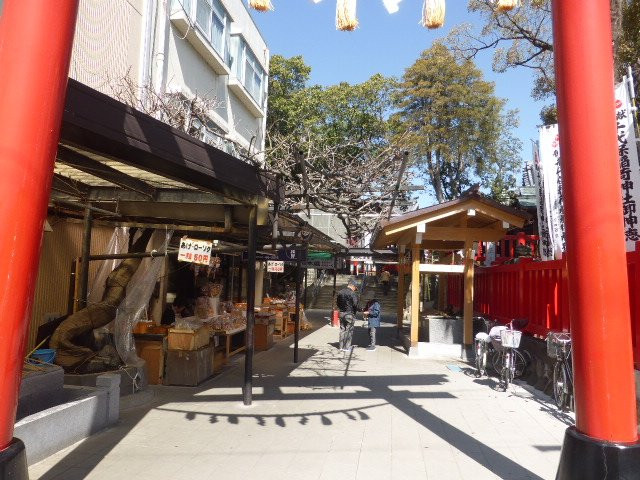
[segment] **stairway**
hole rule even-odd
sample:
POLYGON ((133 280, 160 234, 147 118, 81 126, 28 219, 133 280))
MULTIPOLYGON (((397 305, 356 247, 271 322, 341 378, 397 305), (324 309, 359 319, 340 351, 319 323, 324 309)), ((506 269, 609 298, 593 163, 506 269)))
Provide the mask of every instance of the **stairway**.
MULTIPOLYGON (((361 306, 364 307, 369 299, 376 298, 380 303, 383 314, 395 314, 397 311, 397 290, 394 284, 390 289, 386 297, 384 296, 382 286, 375 283, 375 278, 369 277, 365 286, 361 300, 361 306)), ((311 304, 311 308, 320 309, 332 309, 333 305, 333 286, 332 279, 330 279, 320 290, 315 301, 311 304)), ((350 280, 357 279, 353 276, 347 275, 338 275, 336 279, 336 291, 338 291, 346 286, 350 280)), ((362 276, 357 281, 362 281, 362 276)))

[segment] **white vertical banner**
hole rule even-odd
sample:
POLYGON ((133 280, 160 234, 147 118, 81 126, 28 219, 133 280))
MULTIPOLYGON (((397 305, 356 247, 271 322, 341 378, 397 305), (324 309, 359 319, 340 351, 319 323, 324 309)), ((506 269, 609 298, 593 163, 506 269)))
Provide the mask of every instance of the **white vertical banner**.
POLYGON ((615 99, 617 131, 620 165, 620 175, 625 238, 627 251, 635 251, 635 242, 640 240, 638 229, 637 202, 640 197, 640 168, 635 131, 634 127, 632 106, 628 88, 628 80, 625 76, 622 82, 615 87, 615 99))
POLYGON ((539 160, 542 182, 544 189, 544 210, 546 214, 546 222, 548 229, 550 242, 548 255, 548 259, 554 258, 559 259, 566 250, 566 243, 564 221, 564 213, 560 159, 560 151, 558 129, 557 125, 551 125, 540 128, 539 154, 539 160))
POLYGON ((536 142, 533 153, 534 158, 533 171, 533 181, 536 192, 536 207, 538 224, 539 244, 539 254, 542 260, 553 260, 553 249, 550 236, 549 225, 546 208, 547 208, 545 196, 546 189, 544 184, 544 180, 539 152, 539 146, 536 142))

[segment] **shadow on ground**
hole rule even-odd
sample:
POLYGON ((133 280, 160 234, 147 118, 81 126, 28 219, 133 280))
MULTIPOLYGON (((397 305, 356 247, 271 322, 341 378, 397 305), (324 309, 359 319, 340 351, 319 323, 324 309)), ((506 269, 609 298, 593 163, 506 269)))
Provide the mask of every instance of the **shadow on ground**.
MULTIPOLYGON (((239 410, 233 413, 217 411, 216 405, 225 402, 241 402, 241 394, 226 394, 223 390, 236 389, 242 385, 243 362, 238 362, 233 368, 195 388, 183 387, 161 387, 159 397, 153 404, 123 413, 118 426, 91 437, 79 445, 42 476, 42 480, 52 480, 78 464, 88 473, 125 437, 151 409, 182 413, 187 423, 205 415, 213 428, 222 421, 235 426, 247 421, 254 422, 257 427, 266 427, 270 422, 284 429, 293 424, 307 425, 312 418, 318 418, 323 426, 332 428, 336 416, 345 417, 355 422, 365 422, 370 420, 369 410, 390 404, 502 479, 524 478, 542 480, 539 476, 518 464, 500 452, 487 446, 470 435, 445 421, 413 401, 432 398, 448 398, 453 401, 457 398, 446 390, 447 375, 433 374, 373 376, 361 375, 364 371, 353 353, 338 352, 334 345, 299 349, 299 364, 292 363, 292 350, 285 340, 269 351, 256 355, 254 362, 254 386, 261 389, 253 397, 256 402, 294 400, 303 406, 306 401, 363 400, 362 406, 346 409, 307 410, 300 413, 266 415, 239 410), (433 385, 443 387, 439 392, 412 392, 406 387, 433 385), (175 403, 192 403, 194 408, 174 408, 175 403), (290 375, 293 370, 306 369, 305 376, 290 375), (201 407, 206 405, 208 412, 202 412, 201 407)), ((381 347, 398 348, 395 325, 383 324, 379 335, 381 347)), ((318 328, 327 326, 324 312, 310 311, 308 315, 314 326, 314 330, 302 332, 301 339, 318 328)), ((367 330, 360 323, 354 337, 354 345, 366 345, 367 330)))

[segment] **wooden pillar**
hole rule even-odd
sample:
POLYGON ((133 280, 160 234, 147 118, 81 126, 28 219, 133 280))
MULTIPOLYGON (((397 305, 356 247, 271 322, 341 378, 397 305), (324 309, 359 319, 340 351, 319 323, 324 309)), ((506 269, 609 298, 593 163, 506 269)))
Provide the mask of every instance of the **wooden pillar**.
POLYGON ((249 215, 248 243, 247 284, 246 298, 247 296, 245 343, 245 365, 243 389, 243 401, 244 405, 252 405, 252 388, 253 366, 254 347, 255 303, 256 254, 257 244, 257 206, 252 206, 249 215))
POLYGON ((473 303, 474 261, 472 251, 472 247, 473 243, 468 240, 465 244, 464 256, 464 296, 463 319, 464 319, 463 342, 465 346, 469 346, 473 344, 473 303))
POLYGON ((88 288, 89 266, 89 260, 91 245, 92 230, 93 218, 90 206, 85 207, 84 227, 83 234, 82 255, 79 285, 80 289, 77 301, 79 310, 87 307, 88 288))
POLYGON ((398 289, 397 293, 398 297, 397 302, 397 325, 398 329, 402 329, 403 325, 404 308, 405 304, 404 300, 405 296, 404 281, 404 262, 403 264, 404 256, 404 246, 400 246, 398 254, 398 289))
POLYGON ((411 286, 411 346, 417 346, 418 340, 419 316, 420 290, 420 273, 419 269, 420 265, 420 245, 413 245, 412 250, 411 286))
MULTIPOLYGON (((299 248, 296 248, 296 269, 295 273, 296 277, 295 305, 294 348, 294 353, 293 362, 298 364, 299 358, 299 341, 300 319, 300 302, 301 294, 302 272, 301 258, 303 254, 303 249, 299 248)), ((306 251, 305 256, 306 258, 306 251)))

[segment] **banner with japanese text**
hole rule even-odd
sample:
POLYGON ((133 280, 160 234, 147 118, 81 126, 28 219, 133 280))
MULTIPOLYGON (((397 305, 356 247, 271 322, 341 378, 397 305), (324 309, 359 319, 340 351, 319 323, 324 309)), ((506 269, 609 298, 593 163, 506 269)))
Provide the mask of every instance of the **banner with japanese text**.
POLYGON ((539 253, 542 260, 553 260, 554 257, 547 215, 545 194, 546 190, 544 184, 544 178, 539 153, 539 146, 536 142, 533 154, 534 158, 533 169, 533 177, 536 194, 536 207, 538 224, 539 246, 539 253))
POLYGON ((637 202, 640 198, 640 165, 638 157, 637 145, 632 106, 629 93, 627 78, 624 77, 623 82, 617 85, 615 91, 617 129, 620 164, 620 175, 625 239, 627 252, 635 250, 635 242, 640 240, 638 229, 637 202))
MULTIPOLYGON (((564 211, 562 199, 562 178, 560 168, 560 159, 558 125, 541 127, 538 150, 534 163, 534 174, 536 183, 538 219, 540 240, 540 251, 542 259, 547 260, 560 258, 566 247, 564 232, 564 211)), ((631 98, 629 94, 627 77, 615 87, 615 105, 619 160, 621 192, 625 239, 627 252, 635 250, 635 242, 640 240, 640 234, 638 226, 637 202, 640 198, 640 166, 631 98)))
POLYGON ((544 188, 544 208, 540 209, 544 213, 539 215, 543 220, 539 225, 540 232, 546 235, 545 226, 548 230, 549 246, 541 245, 541 249, 546 248, 547 259, 559 259, 566 250, 566 243, 564 223, 564 211, 560 162, 559 138, 557 125, 551 125, 540 128, 539 152, 538 157, 541 182, 544 188))

